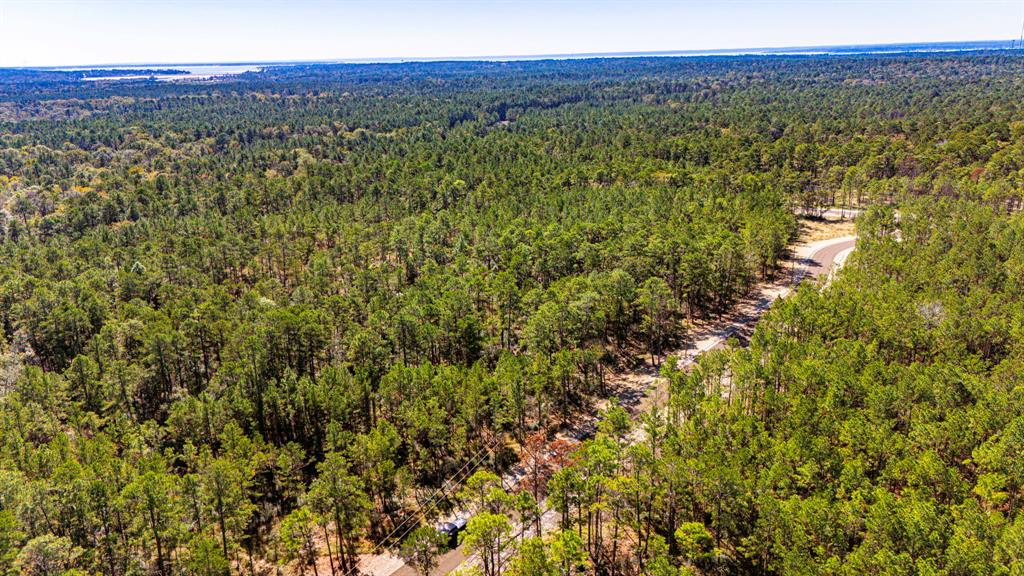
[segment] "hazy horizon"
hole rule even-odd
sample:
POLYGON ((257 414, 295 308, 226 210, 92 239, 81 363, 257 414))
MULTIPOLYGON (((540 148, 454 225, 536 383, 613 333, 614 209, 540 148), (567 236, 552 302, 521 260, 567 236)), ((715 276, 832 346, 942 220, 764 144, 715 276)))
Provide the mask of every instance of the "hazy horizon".
POLYGON ((902 42, 871 44, 855 44, 796 46, 762 46, 677 50, 666 50, 545 54, 492 54, 457 56, 421 56, 417 57, 387 56, 354 59, 264 60, 169 62, 112 62, 81 64, 67 64, 48 66, 23 66, 1 67, 46 70, 63 70, 67 71, 112 68, 124 68, 189 67, 193 68, 238 67, 315 64, 355 64, 441 62, 451 61, 462 62, 480 61, 485 62, 516 61, 551 59, 574 59, 661 56, 699 56, 790 55, 878 53, 929 52, 1011 49, 1017 47, 1018 39, 976 40, 944 42, 902 42))
POLYGON ((1024 4, 1006 1, 906 0, 891 2, 860 0, 764 2, 743 0, 721 2, 656 0, 629 2, 602 0, 505 1, 501 0, 382 1, 320 1, 196 2, 85 0, 80 2, 11 0, 0 4, 0 67, 73 67, 158 64, 320 62, 524 58, 556 56, 752 50, 870 45, 970 42, 1009 42, 1020 35, 1024 4))

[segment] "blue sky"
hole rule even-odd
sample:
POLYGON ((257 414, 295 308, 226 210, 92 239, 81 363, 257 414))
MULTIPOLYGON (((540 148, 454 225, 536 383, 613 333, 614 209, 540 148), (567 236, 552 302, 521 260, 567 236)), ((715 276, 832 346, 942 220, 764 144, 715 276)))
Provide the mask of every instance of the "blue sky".
POLYGON ((293 0, 233 1, 79 0, 0 0, 0 66, 29 66, 113 63, 159 63, 513 55, 827 45, 835 44, 1008 39, 1019 36, 1024 17, 1024 0, 972 0, 803 0, 799 1, 583 0, 518 1, 506 0, 293 0))

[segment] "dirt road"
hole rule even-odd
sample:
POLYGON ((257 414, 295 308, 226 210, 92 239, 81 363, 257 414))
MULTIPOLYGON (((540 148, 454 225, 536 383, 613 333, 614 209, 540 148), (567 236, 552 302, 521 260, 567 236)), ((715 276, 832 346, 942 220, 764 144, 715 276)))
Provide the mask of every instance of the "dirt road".
MULTIPOLYGON (((802 280, 809 277, 828 281, 836 265, 841 265, 855 245, 856 236, 842 236, 795 245, 791 260, 786 264, 787 271, 772 282, 766 282, 753 291, 749 297, 738 303, 730 314, 690 327, 687 344, 675 354, 683 366, 691 364, 703 353, 721 346, 731 337, 750 337, 758 320, 776 299, 787 296, 802 280)), ((658 374, 656 367, 645 362, 636 370, 609 377, 609 384, 614 388, 621 404, 634 415, 646 412, 650 407, 664 402, 666 394, 664 380, 658 374)), ((363 564, 364 573, 374 576, 416 576, 416 572, 393 556, 381 555, 367 559, 363 564)), ((460 567, 468 567, 478 563, 478 559, 466 555, 460 547, 441 556, 432 576, 445 576, 460 567)), ((557 513, 546 508, 541 522, 543 532, 547 533, 555 529, 558 522, 557 513)), ((579 428, 593 428, 594 423, 582 418, 579 428)), ((596 408, 601 409, 603 402, 596 408)), ((509 555, 514 547, 510 546, 509 555)))

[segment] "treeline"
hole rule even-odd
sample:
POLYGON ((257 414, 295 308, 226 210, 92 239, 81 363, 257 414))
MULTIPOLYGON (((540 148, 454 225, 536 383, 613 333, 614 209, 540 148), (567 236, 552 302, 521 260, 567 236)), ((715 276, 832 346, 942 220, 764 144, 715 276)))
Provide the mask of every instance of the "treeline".
MULTIPOLYGON (((1020 166, 1020 59, 983 54, 900 57, 656 59, 561 62, 282 67, 210 84, 123 83, 87 84, 59 78, 3 83, 1 90, 0 189, 3 202, 0 250, 0 388, 0 570, 25 573, 214 574, 302 568, 319 553, 339 575, 350 571, 358 553, 403 526, 422 502, 482 450, 552 430, 607 394, 605 375, 645 354, 658 360, 686 338, 685 322, 723 313, 759 279, 772 277, 797 228, 792 208, 893 201, 906 195, 960 196, 1004 211, 1013 205, 1020 166)), ((512 455, 499 449, 491 464, 505 467, 512 455)))

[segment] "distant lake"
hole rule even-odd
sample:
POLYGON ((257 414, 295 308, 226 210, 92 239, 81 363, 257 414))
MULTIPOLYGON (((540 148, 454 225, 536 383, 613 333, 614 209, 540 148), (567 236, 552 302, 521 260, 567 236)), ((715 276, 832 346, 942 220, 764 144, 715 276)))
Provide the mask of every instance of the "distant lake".
POLYGON ((81 79, 87 81, 106 81, 154 79, 160 81, 197 81, 263 70, 270 67, 297 65, 351 64, 465 61, 525 61, 550 59, 563 60, 595 58, 668 57, 804 56, 827 55, 884 54, 987 51, 998 51, 1024 47, 1014 40, 992 41, 876 44, 794 47, 633 52, 582 53, 488 56, 364 58, 284 62, 260 62, 217 64, 179 64, 115 65, 51 68, 67 72, 92 72, 81 79), (102 71, 109 71, 108 75, 94 75, 102 71), (165 73, 177 70, 181 73, 165 73))
POLYGON ((192 81, 259 71, 267 66, 264 64, 199 64, 195 65, 123 65, 64 68, 59 70, 71 72, 80 71, 85 72, 89 71, 116 70, 117 74, 102 76, 85 76, 82 80, 91 81, 103 81, 145 79, 151 78, 160 81, 192 81), (146 74, 148 70, 172 70, 183 72, 176 74, 146 74), (137 70, 138 74, 123 72, 137 70))

